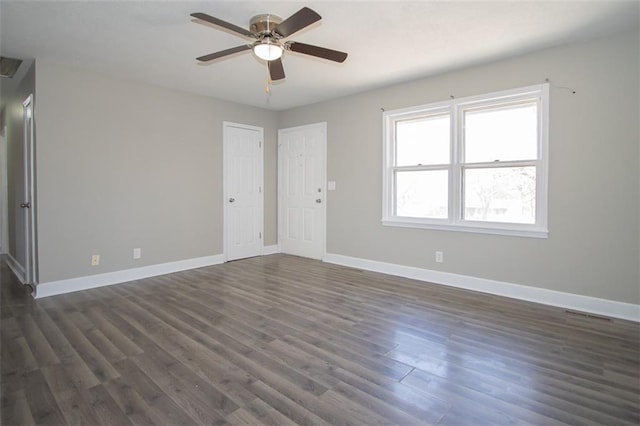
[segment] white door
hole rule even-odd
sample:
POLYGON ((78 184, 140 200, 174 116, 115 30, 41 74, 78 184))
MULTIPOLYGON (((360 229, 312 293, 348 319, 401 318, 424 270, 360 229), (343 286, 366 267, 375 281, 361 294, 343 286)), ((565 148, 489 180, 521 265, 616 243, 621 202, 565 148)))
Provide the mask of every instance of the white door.
POLYGON ((263 228, 263 153, 262 149, 263 139, 263 128, 233 123, 223 122, 224 138, 224 206, 225 254, 228 261, 261 255, 263 250, 263 242, 262 238, 263 228))
POLYGON ((278 215, 279 243, 281 252, 320 260, 324 252, 325 222, 325 205, 326 199, 325 184, 326 123, 316 124, 279 130, 278 135, 279 152, 278 156, 279 204, 278 215))
POLYGON ((33 109, 33 95, 31 95, 23 102, 24 146, 24 182, 25 186, 24 191, 24 199, 20 206, 24 213, 24 221, 25 227, 24 231, 25 241, 24 247, 25 251, 25 265, 23 265, 25 270, 25 284, 30 284, 37 283, 36 253, 35 220, 35 202, 34 198, 35 188, 35 172, 34 168, 35 160, 33 109))

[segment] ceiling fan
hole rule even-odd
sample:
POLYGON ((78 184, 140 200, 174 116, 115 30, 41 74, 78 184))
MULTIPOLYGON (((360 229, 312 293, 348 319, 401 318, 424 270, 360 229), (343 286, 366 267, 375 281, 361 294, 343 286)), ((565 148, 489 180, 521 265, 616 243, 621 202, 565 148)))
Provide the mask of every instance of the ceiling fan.
POLYGON ((281 57, 285 50, 313 56, 341 63, 347 58, 347 53, 294 41, 282 41, 286 38, 306 27, 320 20, 321 16, 310 8, 304 7, 285 20, 273 14, 262 14, 251 17, 249 31, 243 28, 214 17, 204 13, 192 13, 190 16, 234 32, 242 36, 257 40, 250 44, 246 44, 198 57, 198 61, 205 62, 247 50, 252 50, 257 57, 266 61, 269 69, 270 78, 274 81, 284 79, 285 75, 281 57))

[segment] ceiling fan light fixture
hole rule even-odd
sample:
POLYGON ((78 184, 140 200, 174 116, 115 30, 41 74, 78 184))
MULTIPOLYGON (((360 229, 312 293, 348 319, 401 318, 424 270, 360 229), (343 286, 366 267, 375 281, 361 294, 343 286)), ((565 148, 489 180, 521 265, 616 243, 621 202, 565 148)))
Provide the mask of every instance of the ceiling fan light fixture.
POLYGON ((256 56, 261 59, 267 61, 272 61, 278 59, 282 56, 284 50, 283 46, 279 43, 273 43, 269 37, 265 37, 262 41, 258 42, 253 45, 253 51, 256 56))

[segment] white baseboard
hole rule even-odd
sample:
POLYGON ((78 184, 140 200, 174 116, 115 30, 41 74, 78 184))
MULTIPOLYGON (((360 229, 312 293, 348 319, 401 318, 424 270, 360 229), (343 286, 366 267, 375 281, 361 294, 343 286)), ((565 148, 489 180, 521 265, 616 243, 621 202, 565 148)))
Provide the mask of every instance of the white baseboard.
POLYGON ((268 255, 280 253, 280 249, 279 245, 271 245, 267 246, 264 246, 263 249, 263 255, 268 255))
POLYGON ((7 253, 7 264, 22 284, 25 284, 26 280, 26 273, 24 267, 9 253, 7 253))
POLYGON ((439 284, 528 301, 574 310, 633 321, 640 322, 640 305, 621 302, 562 292, 540 288, 462 275, 394 264, 328 253, 324 256, 324 262, 414 279, 416 280, 439 284))
POLYGON ((224 263, 224 255, 209 256, 148 266, 106 273, 63 280, 40 283, 36 286, 35 298, 40 298, 82 290, 111 285, 166 274, 224 263))

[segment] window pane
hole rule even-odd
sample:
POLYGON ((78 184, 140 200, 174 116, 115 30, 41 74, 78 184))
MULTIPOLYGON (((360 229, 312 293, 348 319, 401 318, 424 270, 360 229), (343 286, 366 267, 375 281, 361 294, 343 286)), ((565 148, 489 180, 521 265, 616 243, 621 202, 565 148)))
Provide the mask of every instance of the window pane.
POLYGON ((536 169, 533 165, 529 167, 464 169, 464 219, 467 220, 512 223, 535 224, 536 196, 536 169))
POLYGON ((396 172, 396 215, 403 217, 430 218, 448 218, 448 170, 432 170, 430 171, 400 171, 396 172))
POLYGON ((512 106, 468 111, 464 112, 465 139, 464 144, 465 162, 469 163, 478 162, 507 161, 514 160, 531 160, 537 158, 537 103, 528 103, 512 106))
POLYGON ((425 117, 409 120, 396 121, 396 166, 425 165, 448 164, 450 160, 450 119, 448 114, 436 116, 425 117))

